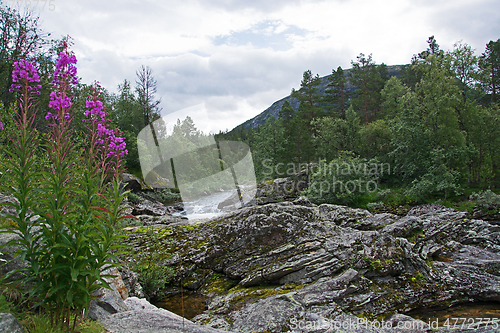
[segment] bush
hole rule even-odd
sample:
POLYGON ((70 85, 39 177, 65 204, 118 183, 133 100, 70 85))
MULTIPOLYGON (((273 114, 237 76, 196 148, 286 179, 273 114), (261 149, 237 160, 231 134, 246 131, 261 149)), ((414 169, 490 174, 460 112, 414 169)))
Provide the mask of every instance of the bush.
POLYGON ((378 202, 372 202, 367 204, 367 208, 370 212, 371 211, 382 208, 384 207, 384 203, 380 201, 378 202))
POLYGON ((138 195, 132 192, 129 192, 127 196, 129 201, 136 204, 140 203, 141 199, 138 195))
POLYGON ((381 200, 386 199, 389 195, 393 194, 392 193, 391 189, 387 188, 389 189, 382 190, 378 192, 376 196, 377 196, 377 198, 381 200))
POLYGON ((473 193, 469 196, 469 200, 474 201, 475 201, 483 207, 487 209, 492 209, 500 205, 500 195, 496 194, 492 191, 488 189, 489 190, 479 192, 475 192, 473 193))
POLYGON ((181 196, 180 193, 173 192, 171 189, 167 188, 155 191, 153 195, 156 199, 158 201, 166 205, 171 204, 177 202, 181 200, 181 196))
POLYGON ((156 298, 160 292, 165 286, 175 275, 175 269, 162 263, 162 260, 165 261, 165 257, 162 258, 164 251, 162 251, 163 246, 162 239, 166 236, 151 226, 149 226, 147 232, 148 243, 146 246, 146 250, 141 253, 140 257, 136 258, 136 265, 134 269, 139 275, 139 281, 145 292, 150 298, 156 298))
POLYGON ((145 293, 152 298, 157 298, 160 291, 164 288, 166 284, 170 282, 175 275, 175 271, 172 267, 168 266, 161 266, 153 262, 155 259, 159 259, 153 254, 149 265, 138 266, 137 268, 139 276, 139 281, 144 290, 145 293))
POLYGON ((325 161, 321 161, 317 171, 312 175, 310 185, 304 193, 311 201, 318 204, 325 203, 333 203, 347 205, 354 205, 362 200, 362 197, 370 194, 374 192, 378 189, 378 180, 383 171, 380 164, 376 159, 368 160, 357 157, 352 152, 342 152, 338 158, 333 160, 329 164, 325 161))
MULTIPOLYGON (((23 325, 27 333, 67 333, 67 330, 60 327, 55 327, 51 322, 51 318, 45 315, 28 315, 25 319, 20 321, 23 325)), ((102 326, 97 322, 89 319, 85 319, 76 326, 76 330, 81 333, 101 333, 106 332, 102 326)))

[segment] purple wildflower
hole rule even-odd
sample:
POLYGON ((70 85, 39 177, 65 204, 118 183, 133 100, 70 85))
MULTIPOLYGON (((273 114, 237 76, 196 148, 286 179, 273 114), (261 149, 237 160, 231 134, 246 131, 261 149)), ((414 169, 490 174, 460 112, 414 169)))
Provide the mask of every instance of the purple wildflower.
POLYGON ((4 126, 2 122, 0 120, 0 130, 3 130, 4 126))
POLYGON ((108 149, 109 151, 107 155, 107 157, 115 156, 116 157, 122 157, 126 154, 128 154, 128 150, 126 148, 126 144, 123 137, 115 136, 114 132, 113 135, 109 136, 107 140, 111 142, 108 145, 108 149))
POLYGON ((62 84, 66 82, 69 82, 74 85, 78 84, 77 75, 77 70, 76 66, 77 61, 76 57, 72 52, 70 53, 60 52, 58 58, 56 65, 56 69, 54 73, 54 77, 52 83, 56 85, 62 84))
POLYGON ((89 117, 90 118, 83 121, 86 121, 94 120, 103 121, 105 118, 105 113, 103 110, 104 107, 102 102, 99 100, 87 100, 86 103, 86 107, 91 109, 90 110, 85 111, 85 116, 89 117))
POLYGON ((62 40, 63 51, 59 53, 52 83, 54 84, 55 91, 50 93, 50 101, 48 106, 57 112, 55 114, 48 112, 45 118, 57 120, 62 119, 70 120, 70 115, 67 111, 72 105, 71 97, 69 93, 71 90, 71 85, 75 85, 78 83, 76 75, 77 73, 77 69, 75 65, 77 61, 76 57, 73 52, 68 50, 69 43, 69 37, 62 40))
POLYGON ((24 58, 20 58, 14 62, 14 69, 12 73, 12 84, 9 90, 11 92, 20 90, 22 86, 21 82, 25 82, 26 87, 28 91, 32 91, 38 95, 40 95, 41 84, 35 84, 41 82, 35 65, 24 58))

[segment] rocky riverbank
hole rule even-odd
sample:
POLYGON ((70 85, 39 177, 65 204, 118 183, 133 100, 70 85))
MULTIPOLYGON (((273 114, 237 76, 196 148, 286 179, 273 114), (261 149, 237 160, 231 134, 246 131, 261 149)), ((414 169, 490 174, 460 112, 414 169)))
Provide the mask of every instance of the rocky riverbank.
MULTIPOLYGON (((430 327, 401 315, 413 309, 434 306, 445 306, 476 301, 500 301, 500 227, 481 220, 472 220, 467 213, 435 205, 420 206, 412 209, 403 217, 386 213, 372 214, 366 210, 326 204, 315 206, 303 197, 291 202, 271 203, 242 209, 227 215, 200 224, 155 225, 156 230, 160 235, 165 259, 158 265, 169 265, 177 270, 177 280, 182 276, 183 287, 208 295, 207 310, 192 321, 210 327, 237 332, 264 332, 303 331, 326 332, 334 323, 346 325, 356 322, 392 322, 391 326, 398 327, 397 322, 406 322, 424 332, 430 327)), ((135 248, 129 255, 128 261, 149 246, 146 233, 137 228, 128 231, 128 242, 135 248)), ((349 330, 353 332, 385 330, 366 325, 349 330)))
MULTIPOLYGON (((122 258, 127 266, 136 267, 147 253, 155 252, 155 267, 169 267, 175 273, 169 283, 173 286, 180 286, 207 296, 207 310, 189 321, 165 310, 157 308, 146 301, 136 273, 123 268, 112 283, 113 291, 101 290, 102 298, 92 304, 88 316, 100 321, 111 332, 296 332, 405 332, 448 331, 404 315, 410 310, 436 306, 447 307, 457 304, 481 301, 500 302, 500 225, 472 218, 470 214, 437 205, 416 206, 405 214, 371 213, 366 210, 326 204, 316 206, 303 197, 289 196, 286 201, 274 192, 271 199, 262 192, 253 205, 207 221, 197 223, 170 215, 169 209, 156 202, 142 200, 127 209, 137 217, 136 225, 124 228, 124 241, 131 247, 122 258)), ((480 332, 499 332, 491 325, 476 330, 480 332)), ((268 182, 270 188, 283 182, 268 182)))

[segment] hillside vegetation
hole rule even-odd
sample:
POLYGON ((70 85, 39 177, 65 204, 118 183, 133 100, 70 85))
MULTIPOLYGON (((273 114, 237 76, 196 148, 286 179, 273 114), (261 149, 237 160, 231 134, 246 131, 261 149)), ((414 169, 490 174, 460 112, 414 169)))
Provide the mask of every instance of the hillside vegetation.
POLYGON ((459 42, 449 51, 441 50, 433 36, 428 39, 428 48, 414 56, 409 65, 395 66, 377 65, 370 56, 360 54, 349 70, 334 69, 331 75, 321 78, 310 71, 305 71, 299 89, 292 89, 291 95, 275 103, 260 115, 228 132, 219 133, 218 140, 242 140, 252 147, 257 176, 261 180, 290 176, 299 172, 308 171, 311 186, 307 193, 314 201, 357 205, 379 200, 391 201, 396 204, 401 204, 450 199, 475 191, 498 188, 500 184, 500 116, 498 92, 500 81, 500 39, 487 44, 484 52, 478 56, 469 45, 459 42))

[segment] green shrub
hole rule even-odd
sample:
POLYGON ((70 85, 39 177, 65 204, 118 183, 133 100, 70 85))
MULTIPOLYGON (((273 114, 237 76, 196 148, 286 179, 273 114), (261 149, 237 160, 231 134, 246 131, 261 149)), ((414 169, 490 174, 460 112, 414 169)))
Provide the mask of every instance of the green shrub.
POLYGON ((145 249, 137 259, 134 269, 139 275, 139 281, 144 290, 145 293, 152 298, 156 298, 165 285, 170 282, 175 275, 175 269, 162 263, 166 259, 164 254, 162 238, 164 237, 164 233, 159 232, 153 227, 151 226, 146 230, 148 242, 145 249))
MULTIPOLYGON (((21 322, 25 328, 27 333, 66 333, 68 331, 59 326, 54 327, 49 316, 43 315, 27 315, 21 322)), ((76 331, 82 333, 102 333, 106 332, 102 326, 97 322, 89 319, 85 319, 76 326, 76 331)))
POLYGON ((491 206, 500 205, 500 195, 496 194, 492 191, 488 189, 489 190, 479 192, 475 192, 473 193, 469 196, 469 200, 474 201, 475 201, 479 204, 486 206, 491 206))
POLYGON ((0 313, 10 313, 13 305, 11 302, 7 301, 6 297, 2 294, 0 294, 0 313))
POLYGON ((159 201, 165 204, 170 204, 176 202, 178 202, 181 198, 181 197, 180 193, 172 192, 172 190, 167 188, 165 189, 160 190, 162 191, 155 192, 155 193, 160 200, 159 201))
POLYGON ((367 204, 367 209, 370 211, 376 210, 377 209, 382 208, 384 207, 384 203, 380 201, 378 202, 372 202, 367 204))
POLYGON ((136 194, 132 192, 129 192, 127 196, 130 203, 131 202, 135 204, 138 204, 141 200, 141 198, 136 194))
POLYGON ((355 205, 361 202, 362 198, 375 192, 378 188, 378 182, 380 175, 383 173, 382 166, 376 159, 369 160, 358 157, 351 152, 342 152, 339 157, 328 163, 322 160, 317 171, 312 175, 310 185, 304 193, 313 203, 332 203, 348 205, 355 205))
MULTIPOLYGON (((168 266, 162 266, 155 264, 157 263, 150 262, 150 265, 137 266, 139 277, 139 281, 144 290, 147 295, 153 298, 158 297, 159 292, 167 285, 175 275, 175 271, 172 267, 168 266)), ((158 259, 153 254, 152 259, 158 259)))

